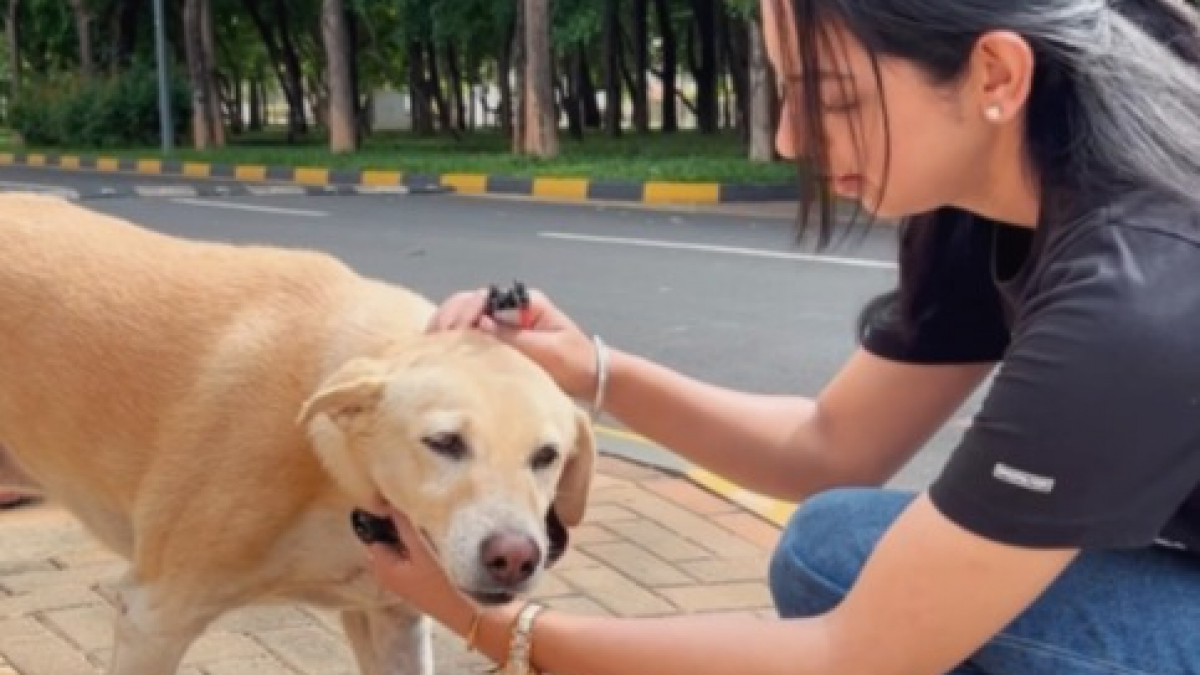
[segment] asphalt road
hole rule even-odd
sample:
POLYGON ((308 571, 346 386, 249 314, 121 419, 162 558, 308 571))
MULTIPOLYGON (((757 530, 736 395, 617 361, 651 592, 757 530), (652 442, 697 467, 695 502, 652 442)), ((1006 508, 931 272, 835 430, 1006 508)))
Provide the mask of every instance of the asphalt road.
MULTIPOLYGON (((411 287, 437 300, 456 290, 520 279, 547 292, 587 330, 601 333, 611 345, 647 356, 710 382, 761 392, 816 394, 853 349, 853 320, 863 301, 895 283, 893 233, 884 227, 821 257, 795 244, 792 225, 779 208, 763 210, 771 215, 712 213, 606 205, 560 204, 447 195, 358 195, 179 199, 164 197, 90 199, 83 204, 166 233, 198 239, 311 248, 329 252, 363 273, 411 287)), ((5 167, 0 170, 0 190, 66 188, 195 183, 185 179, 5 167)), ((915 488, 926 483, 940 466, 960 431, 953 425, 933 439, 926 450, 893 483, 915 488)), ((676 467, 679 461, 668 453, 610 434, 604 440, 605 448, 676 467)))

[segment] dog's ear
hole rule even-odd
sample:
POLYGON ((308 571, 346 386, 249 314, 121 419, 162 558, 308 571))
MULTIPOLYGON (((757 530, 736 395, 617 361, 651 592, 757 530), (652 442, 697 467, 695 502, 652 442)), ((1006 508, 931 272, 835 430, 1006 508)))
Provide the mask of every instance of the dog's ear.
POLYGON ((571 527, 579 525, 583 520, 595 466, 597 452, 593 430, 590 418, 583 410, 576 410, 577 433, 575 446, 565 465, 557 487, 553 508, 562 524, 571 527))
POLYGON ((384 364, 374 359, 357 358, 348 362, 319 385, 318 390, 304 404, 296 420, 312 442, 312 448, 323 465, 340 487, 360 504, 371 504, 377 493, 374 482, 371 478, 364 458, 357 452, 352 438, 355 425, 376 409, 383 395, 387 380, 384 364))
POLYGON ((361 357, 350 360, 322 383, 317 391, 303 405, 297 419, 299 425, 306 427, 319 415, 324 414, 344 430, 365 413, 373 411, 381 400, 387 381, 387 374, 383 363, 375 359, 361 357))

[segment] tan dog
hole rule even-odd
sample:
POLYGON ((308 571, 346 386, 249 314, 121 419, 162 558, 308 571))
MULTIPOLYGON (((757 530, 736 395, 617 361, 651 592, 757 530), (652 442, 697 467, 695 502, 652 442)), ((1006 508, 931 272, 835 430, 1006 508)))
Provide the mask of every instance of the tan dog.
POLYGON ((350 525, 351 510, 388 500, 426 530, 457 585, 487 602, 527 591, 565 542, 546 525, 581 521, 595 452, 589 420, 536 365, 502 343, 474 331, 423 335, 433 305, 411 292, 361 277, 329 256, 308 252, 196 242, 161 235, 50 196, 0 195, 0 447, 0 477, 37 486, 74 513, 96 537, 132 564, 120 587, 111 675, 164 675, 175 672, 186 650, 210 622, 229 609, 267 601, 303 601, 338 610, 363 674, 432 673, 428 622, 373 583, 350 525))

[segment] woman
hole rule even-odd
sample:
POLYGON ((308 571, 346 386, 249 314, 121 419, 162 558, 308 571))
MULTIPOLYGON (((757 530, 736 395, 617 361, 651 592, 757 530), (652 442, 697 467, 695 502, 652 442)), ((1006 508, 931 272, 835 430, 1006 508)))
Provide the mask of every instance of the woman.
MULTIPOLYGON (((773 558, 770 581, 780 621, 703 617, 620 619, 575 616, 521 603, 481 609, 449 586, 432 554, 402 515, 394 514, 410 554, 372 547, 374 570, 386 585, 500 663, 567 675, 994 673, 1034 675, 1200 673, 1200 149, 1200 20, 1181 0, 764 0, 762 8, 770 55, 786 95, 778 149, 815 160, 822 186, 882 217, 902 219, 901 286, 865 310, 860 348, 815 400, 760 396, 711 387, 627 353, 605 353, 539 293, 534 296, 535 325, 519 331, 482 318, 483 292, 458 293, 442 305, 430 329, 474 327, 494 332, 547 367, 564 389, 582 399, 602 398, 606 411, 666 447, 752 489, 801 502, 773 558), (888 479, 998 365, 986 400, 940 476, 920 495, 874 488, 888 479)), ((822 239, 828 239, 830 209, 823 208, 822 239)))

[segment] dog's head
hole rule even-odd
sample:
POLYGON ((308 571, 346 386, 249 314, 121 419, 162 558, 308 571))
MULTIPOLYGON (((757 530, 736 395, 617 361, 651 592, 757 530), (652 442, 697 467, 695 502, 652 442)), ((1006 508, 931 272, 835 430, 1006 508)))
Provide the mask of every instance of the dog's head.
POLYGON ((305 404, 299 416, 324 466, 341 488, 366 509, 385 501, 409 516, 428 535, 455 584, 483 601, 502 601, 531 589, 542 571, 565 552, 568 527, 579 524, 583 518, 596 453, 590 420, 535 363, 496 339, 474 330, 423 335, 384 357, 353 359, 324 381, 305 404))

